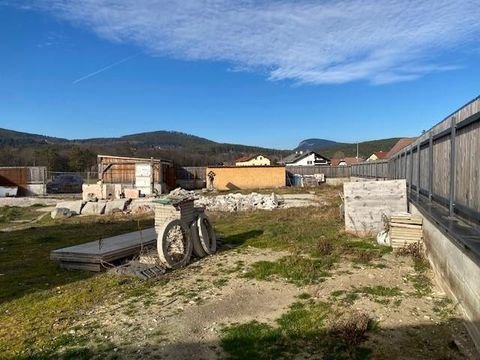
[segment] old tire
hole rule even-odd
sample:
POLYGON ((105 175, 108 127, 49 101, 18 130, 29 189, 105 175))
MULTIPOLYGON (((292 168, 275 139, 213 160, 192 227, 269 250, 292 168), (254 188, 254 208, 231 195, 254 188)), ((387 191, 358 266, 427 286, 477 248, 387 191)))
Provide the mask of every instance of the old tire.
POLYGON ((157 249, 160 259, 168 268, 175 269, 186 266, 185 265, 189 262, 192 252, 193 245, 189 231, 180 220, 176 219, 165 223, 158 230, 157 245, 157 249))
POLYGON ((204 249, 200 241, 199 232, 197 221, 194 221, 190 226, 190 231, 193 247, 193 254, 198 257, 202 258, 208 255, 204 249))
POLYGON ((216 253, 216 236, 213 228, 209 220, 204 214, 200 214, 197 220, 197 224, 199 231, 199 236, 202 247, 206 253, 210 255, 216 253))

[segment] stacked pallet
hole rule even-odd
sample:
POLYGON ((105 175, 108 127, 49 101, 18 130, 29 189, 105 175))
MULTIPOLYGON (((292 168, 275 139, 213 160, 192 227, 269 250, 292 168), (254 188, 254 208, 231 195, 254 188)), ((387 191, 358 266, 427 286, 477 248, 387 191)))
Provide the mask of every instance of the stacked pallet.
POLYGON ((390 237, 391 245, 394 248, 398 248, 422 241, 423 237, 422 222, 422 217, 413 215, 406 213, 399 214, 394 214, 390 216, 389 223, 390 229, 389 233, 390 237))
POLYGON ((50 253, 50 258, 59 262, 62 268, 95 271, 100 271, 105 268, 105 264, 110 264, 118 260, 138 255, 143 247, 154 245, 156 241, 157 235, 154 228, 149 228, 143 230, 116 236, 55 250, 50 253))

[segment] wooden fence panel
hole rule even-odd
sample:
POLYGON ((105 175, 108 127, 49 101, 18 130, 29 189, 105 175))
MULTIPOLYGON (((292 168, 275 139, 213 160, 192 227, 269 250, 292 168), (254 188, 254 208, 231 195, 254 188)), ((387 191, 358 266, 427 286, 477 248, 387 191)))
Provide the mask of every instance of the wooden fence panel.
POLYGON ((455 195, 455 203, 472 209, 476 211, 480 211, 480 159, 480 122, 476 122, 464 128, 460 129, 457 133, 455 151, 456 164, 455 169, 456 188, 455 195))
POLYGON ((447 199, 449 198, 450 169, 450 148, 451 146, 449 137, 445 137, 434 142, 433 149, 433 161, 434 165, 433 170, 433 190, 432 188, 434 194, 447 199))
POLYGON ((328 178, 337 178, 350 177, 350 166, 287 166, 286 169, 289 172, 293 174, 305 175, 324 174, 328 178))
POLYGON ((427 191, 428 191, 429 187, 429 183, 430 177, 429 173, 430 169, 429 150, 428 146, 420 149, 420 158, 419 156, 420 162, 420 189, 427 191))

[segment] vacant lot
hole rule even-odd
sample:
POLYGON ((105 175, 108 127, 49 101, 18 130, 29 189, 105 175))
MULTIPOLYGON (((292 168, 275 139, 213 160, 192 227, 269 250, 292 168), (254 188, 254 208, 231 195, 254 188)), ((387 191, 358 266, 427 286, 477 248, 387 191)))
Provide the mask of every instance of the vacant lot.
POLYGON ((473 347, 459 318, 456 306, 435 286, 431 271, 417 249, 411 248, 397 254, 375 245, 373 239, 359 239, 344 233, 338 209, 338 189, 327 187, 317 191, 321 206, 240 213, 224 213, 210 214, 217 231, 226 237, 217 255, 190 264, 187 268, 170 273, 158 280, 145 282, 108 273, 97 274, 63 271, 47 259, 50 249, 151 226, 152 219, 80 218, 59 222, 41 218, 33 228, 0 233, 0 358, 130 359, 134 358, 183 359, 292 359, 451 359, 476 358, 473 347))

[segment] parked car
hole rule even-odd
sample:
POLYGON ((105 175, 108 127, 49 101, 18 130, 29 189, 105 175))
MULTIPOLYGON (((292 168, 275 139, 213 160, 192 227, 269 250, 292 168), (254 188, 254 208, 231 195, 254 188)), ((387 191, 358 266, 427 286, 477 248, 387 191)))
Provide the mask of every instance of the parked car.
POLYGON ((46 187, 47 189, 47 193, 82 193, 83 178, 78 175, 73 175, 65 174, 63 175, 58 175, 54 177, 51 181, 47 183, 46 187))

